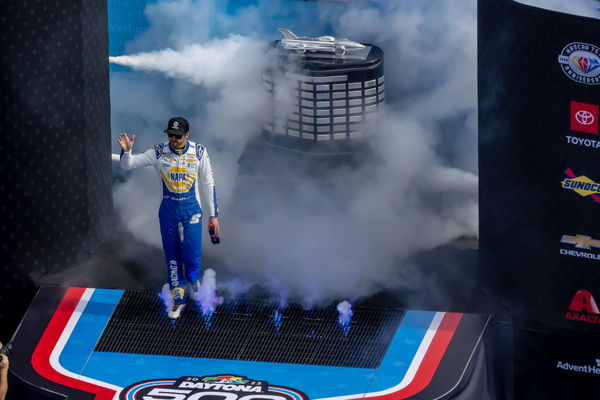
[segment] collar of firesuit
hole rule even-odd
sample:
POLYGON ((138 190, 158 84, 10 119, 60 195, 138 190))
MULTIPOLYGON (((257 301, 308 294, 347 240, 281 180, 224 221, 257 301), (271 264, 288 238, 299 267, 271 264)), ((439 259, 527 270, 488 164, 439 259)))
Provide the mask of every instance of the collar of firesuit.
POLYGON ((171 148, 172 152, 176 153, 176 154, 180 155, 186 152, 189 147, 189 141, 186 141, 186 145, 182 148, 181 149, 177 149, 173 148, 169 143, 169 147, 171 148))

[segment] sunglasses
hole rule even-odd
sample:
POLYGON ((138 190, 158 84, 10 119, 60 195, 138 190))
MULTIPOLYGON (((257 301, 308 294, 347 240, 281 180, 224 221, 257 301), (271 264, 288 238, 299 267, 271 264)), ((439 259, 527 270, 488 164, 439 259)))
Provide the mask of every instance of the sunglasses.
POLYGON ((176 139, 180 139, 184 136, 179 134, 168 133, 168 137, 170 138, 175 137, 176 139))

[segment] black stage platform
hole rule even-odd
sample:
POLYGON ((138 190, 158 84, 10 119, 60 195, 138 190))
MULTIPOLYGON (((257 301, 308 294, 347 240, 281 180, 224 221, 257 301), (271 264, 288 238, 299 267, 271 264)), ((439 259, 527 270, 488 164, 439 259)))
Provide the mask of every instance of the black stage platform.
POLYGON ((368 397, 380 399, 408 399, 459 398, 464 389, 482 385, 481 378, 473 378, 475 364, 481 373, 483 356, 482 337, 489 320, 487 315, 407 310, 395 308, 357 306, 349 325, 340 325, 337 310, 333 307, 306 310, 294 304, 281 309, 274 304, 262 301, 226 300, 209 318, 189 304, 179 322, 174 324, 167 317, 165 308, 157 294, 142 291, 42 286, 14 338, 14 347, 19 349, 11 358, 12 372, 48 398, 144 400, 157 399, 193 400, 204 398, 232 400, 244 397, 255 400, 358 399, 368 397))

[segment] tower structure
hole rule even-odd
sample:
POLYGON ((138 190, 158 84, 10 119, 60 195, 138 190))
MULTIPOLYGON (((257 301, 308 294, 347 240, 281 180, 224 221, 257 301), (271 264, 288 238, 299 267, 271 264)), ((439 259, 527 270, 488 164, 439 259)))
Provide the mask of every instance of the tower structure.
POLYGON ((273 64, 262 72, 263 85, 270 95, 273 103, 272 119, 264 123, 264 138, 271 144, 305 152, 335 153, 352 151, 357 143, 366 140, 372 132, 369 128, 369 123, 375 121, 378 113, 385 101, 385 85, 383 53, 377 46, 365 44, 363 48, 341 55, 335 52, 311 51, 286 48, 282 41, 273 42, 275 56, 273 64))

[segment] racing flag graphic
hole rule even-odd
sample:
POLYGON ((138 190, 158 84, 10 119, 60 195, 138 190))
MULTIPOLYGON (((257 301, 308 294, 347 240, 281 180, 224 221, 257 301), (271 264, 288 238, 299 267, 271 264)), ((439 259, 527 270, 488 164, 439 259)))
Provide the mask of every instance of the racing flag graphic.
POLYGON ((571 117, 570 128, 571 130, 593 134, 599 134, 599 126, 598 122, 599 106, 597 105, 571 101, 571 117))

